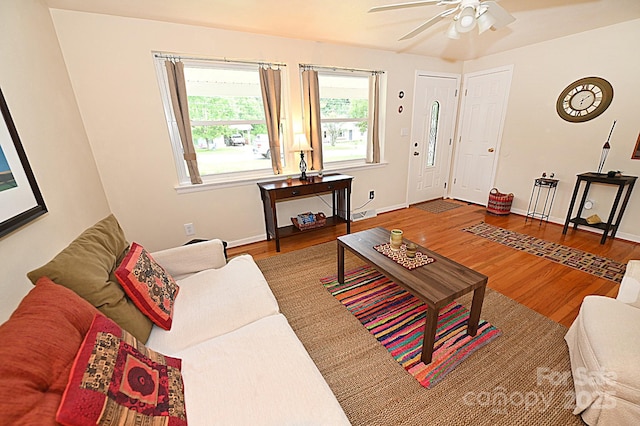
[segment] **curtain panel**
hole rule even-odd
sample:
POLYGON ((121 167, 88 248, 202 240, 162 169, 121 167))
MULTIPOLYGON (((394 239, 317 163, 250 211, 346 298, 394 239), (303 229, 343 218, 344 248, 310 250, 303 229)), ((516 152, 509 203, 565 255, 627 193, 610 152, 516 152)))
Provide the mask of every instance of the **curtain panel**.
POLYGON ((281 109, 281 98, 282 94, 281 85, 281 71, 278 69, 260 67, 259 72, 262 95, 271 156, 272 167, 275 174, 282 174, 282 169, 280 135, 281 109))
POLYGON ((371 105, 371 109, 369 112, 369 129, 370 129, 367 147, 367 163, 380 163, 381 159, 380 150, 380 132, 379 128, 380 104, 380 74, 377 72, 370 76, 369 81, 371 105))
POLYGON ((322 140, 322 133, 320 117, 320 100, 318 78, 318 73, 314 70, 303 70, 302 74, 303 104, 303 125, 306 136, 312 148, 310 170, 323 170, 322 140))
POLYGON ((186 163, 191 182, 193 184, 201 184, 202 180, 199 172, 196 153, 192 138, 191 125, 189 114, 185 80, 184 75, 184 64, 181 62, 175 62, 168 60, 165 63, 172 106, 176 120, 180 138, 183 149, 183 156, 186 163))

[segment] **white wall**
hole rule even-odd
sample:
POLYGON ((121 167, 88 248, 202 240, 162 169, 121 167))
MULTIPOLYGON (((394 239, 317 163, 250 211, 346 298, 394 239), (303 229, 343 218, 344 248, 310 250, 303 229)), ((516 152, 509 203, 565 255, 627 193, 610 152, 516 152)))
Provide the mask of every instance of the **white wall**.
MULTIPOLYGON (((389 164, 381 168, 349 172, 355 177, 352 205, 358 207, 368 200, 368 190, 376 190, 376 199, 367 208, 382 209, 405 205, 409 146, 408 137, 400 137, 400 128, 411 128, 411 109, 415 69, 460 73, 462 65, 435 59, 395 53, 200 27, 59 10, 52 10, 52 16, 85 126, 111 208, 122 224, 128 237, 154 250, 182 243, 191 238, 184 235, 183 223, 194 223, 198 238, 218 237, 231 242, 240 242, 256 238, 264 239, 264 222, 259 192, 256 184, 178 195, 174 189, 177 179, 151 52, 164 51, 193 55, 282 62, 287 64, 289 98, 293 121, 301 122, 299 63, 386 70, 388 88, 385 159, 389 164), (408 94, 401 102, 396 95, 401 90, 408 94), (401 115, 396 112, 401 103, 405 108, 401 115)), ((289 202, 284 208, 282 220, 288 221, 287 216, 307 210, 328 210, 318 200, 289 202)))
MULTIPOLYGON (((564 223, 576 179, 576 174, 596 171, 602 148, 614 120, 618 120, 611 141, 611 149, 603 170, 620 170, 627 175, 640 176, 640 160, 632 160, 631 155, 639 133, 640 85, 638 78, 640 59, 637 42, 640 38, 640 19, 599 29, 465 62, 463 72, 468 73, 513 64, 514 69, 495 184, 502 192, 514 192, 513 211, 526 212, 534 180, 544 172, 554 172, 560 181, 551 214, 552 220, 564 223), (567 85, 581 77, 597 76, 607 79, 614 87, 613 103, 601 116, 583 123, 569 123, 557 116, 555 104, 558 96, 567 85)), ((640 186, 636 185, 617 236, 640 242, 640 186)), ((592 211, 606 221, 618 186, 593 185, 589 196, 597 202, 592 211)))
POLYGON ((0 26, 2 33, 0 40, 0 84, 24 148, 50 213, 0 239, 0 323, 6 320, 22 298, 33 287, 26 277, 27 272, 45 263, 87 227, 110 213, 84 129, 47 7, 38 0, 1 0, 0 5, 0 26))

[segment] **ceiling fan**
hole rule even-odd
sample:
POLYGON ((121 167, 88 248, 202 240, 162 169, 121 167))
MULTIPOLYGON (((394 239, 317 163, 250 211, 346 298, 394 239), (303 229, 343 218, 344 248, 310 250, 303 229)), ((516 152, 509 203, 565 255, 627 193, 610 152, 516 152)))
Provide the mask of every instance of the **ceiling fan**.
POLYGON ((489 29, 499 29, 515 21, 515 18, 508 12, 494 1, 486 0, 422 0, 374 7, 367 12, 374 12, 428 5, 447 6, 455 6, 436 15, 398 40, 405 40, 413 37, 417 35, 446 17, 453 16, 453 21, 450 25, 446 33, 449 38, 455 39, 459 39, 461 33, 466 33, 472 30, 477 26, 480 34, 489 29))

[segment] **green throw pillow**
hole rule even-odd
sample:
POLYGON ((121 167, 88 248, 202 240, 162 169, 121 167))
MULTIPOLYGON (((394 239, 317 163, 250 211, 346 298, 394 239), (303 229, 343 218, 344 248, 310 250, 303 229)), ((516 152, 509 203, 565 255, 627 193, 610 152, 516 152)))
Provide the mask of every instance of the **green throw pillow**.
POLYGON ((45 276, 58 284, 71 289, 141 341, 146 342, 151 331, 152 323, 133 303, 126 295, 115 277, 114 271, 129 249, 123 232, 114 215, 110 215, 85 231, 45 265, 28 273, 28 278, 35 284, 39 278, 45 276))

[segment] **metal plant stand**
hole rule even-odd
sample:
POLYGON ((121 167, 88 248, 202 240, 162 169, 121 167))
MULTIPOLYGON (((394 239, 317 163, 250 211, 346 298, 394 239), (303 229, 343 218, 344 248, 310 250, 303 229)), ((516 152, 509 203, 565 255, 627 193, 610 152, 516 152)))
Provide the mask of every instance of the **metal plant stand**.
POLYGON ((541 225, 543 220, 547 222, 550 214, 556 191, 557 185, 559 181, 557 179, 545 178, 537 178, 534 183, 526 216, 525 223, 530 218, 533 220, 539 217, 540 221, 539 226, 541 225), (544 196, 544 204, 541 212, 538 212, 538 204, 540 200, 541 191, 544 187, 546 189, 546 193, 544 196))

